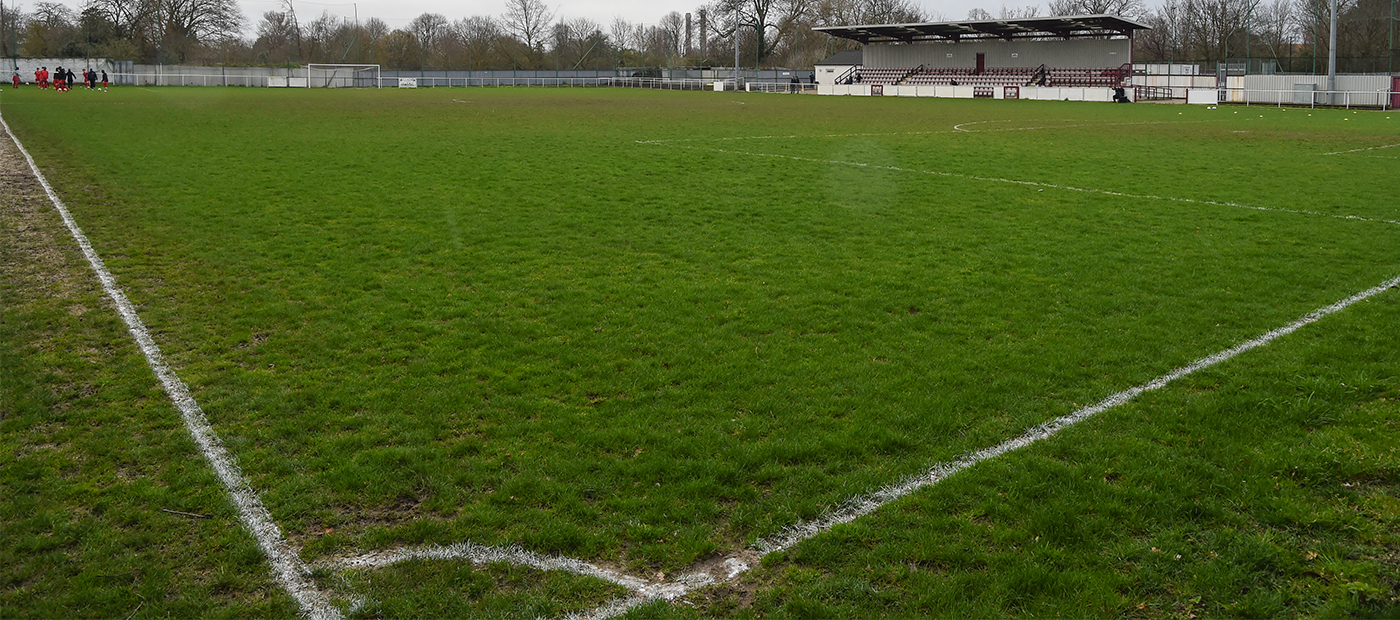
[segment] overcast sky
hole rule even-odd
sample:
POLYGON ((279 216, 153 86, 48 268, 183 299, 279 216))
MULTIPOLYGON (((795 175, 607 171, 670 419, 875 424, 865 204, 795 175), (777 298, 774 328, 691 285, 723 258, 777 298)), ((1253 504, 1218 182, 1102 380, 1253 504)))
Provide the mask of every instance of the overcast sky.
MULTIPOLYGON (((451 20, 474 15, 500 16, 505 11, 505 0, 367 0, 352 4, 329 0, 322 2, 293 0, 300 19, 307 19, 304 15, 319 15, 324 11, 351 16, 357 8, 361 19, 372 16, 382 18, 391 28, 405 25, 416 16, 426 12, 441 13, 451 20)), ((689 2, 685 0, 545 0, 546 4, 557 11, 556 16, 568 18, 586 17, 599 23, 606 32, 614 17, 621 16, 629 21, 655 25, 664 14, 674 11, 682 13, 693 12, 704 0, 689 2)), ((977 0, 915 0, 925 11, 940 13, 950 19, 964 19, 971 8, 984 8, 995 14, 1002 5, 1000 0, 993 6, 977 0)), ((239 0, 252 31, 263 12, 279 9, 280 0, 239 0)), ((1033 0, 1011 4, 1018 7, 1033 0)), ((75 5, 76 0, 66 0, 75 5)))
MULTIPOLYGON (((392 28, 404 26, 415 17, 426 12, 441 13, 451 20, 474 15, 486 15, 498 17, 504 12, 505 0, 364 0, 357 3, 331 1, 321 2, 293 0, 300 21, 309 21, 325 11, 351 18, 358 12, 359 18, 377 17, 383 20, 392 28)), ((545 0, 550 7, 557 10, 556 17, 572 18, 585 17, 600 23, 606 33, 614 17, 621 16, 629 21, 654 25, 669 11, 692 12, 703 0, 688 3, 684 0, 545 0)), ((1002 0, 915 0, 926 12, 943 15, 950 20, 965 19, 970 8, 983 8, 995 15, 1003 5, 1002 0)), ((281 0, 239 0, 247 22, 245 30, 250 37, 264 12, 281 9, 281 0)), ((23 10, 32 10, 35 0, 17 0, 16 4, 23 10)), ((76 10, 82 0, 59 0, 76 10)), ((1004 3, 1016 7, 1034 3, 1029 0, 1004 3)), ((4 0, 7 8, 16 0, 4 0)), ((1045 11, 1044 2, 1040 2, 1042 15, 1045 11)))

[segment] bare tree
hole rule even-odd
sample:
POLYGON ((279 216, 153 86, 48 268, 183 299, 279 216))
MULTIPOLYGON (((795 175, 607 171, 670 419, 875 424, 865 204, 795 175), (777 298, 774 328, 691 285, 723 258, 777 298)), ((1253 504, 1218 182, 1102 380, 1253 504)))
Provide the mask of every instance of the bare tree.
POLYGON ((1102 14, 1134 17, 1142 14, 1146 10, 1141 0, 1049 0, 1049 13, 1056 16, 1067 15, 1093 15, 1102 14))
POLYGON ((1244 50, 1243 39, 1248 30, 1262 0, 1187 0, 1185 8, 1187 52, 1196 58, 1211 61, 1225 60, 1244 50))
POLYGON ((412 33, 402 29, 395 29, 384 36, 380 42, 384 64, 392 68, 404 68, 411 67, 421 62, 422 55, 417 38, 412 33))
MULTIPOLYGON (((73 49, 75 43, 80 43, 76 29, 78 16, 68 7, 56 2, 41 2, 36 3, 34 12, 28 16, 24 34, 24 40, 20 45, 20 53, 31 56, 67 56, 73 49)), ((82 51, 80 46, 77 51, 82 51)))
POLYGON ((1021 7, 1010 7, 1003 5, 999 12, 999 19, 1016 19, 1031 18, 1039 16, 1041 8, 1039 5, 1028 5, 1021 7))
MULTIPOLYGON (((1393 15, 1392 3, 1388 0, 1354 0, 1342 5, 1338 33, 1339 56, 1366 57, 1376 57, 1391 56, 1391 31, 1393 15)), ((1370 71, 1386 71, 1386 65, 1364 69, 1370 71)))
POLYGON ((236 0, 155 0, 154 14, 157 20, 157 32, 165 52, 182 61, 203 42, 234 36, 240 31, 244 19, 236 0))
POLYGON ((615 16, 610 26, 610 35, 615 46, 620 49, 623 49, 631 46, 631 42, 632 24, 620 16, 615 16))
POLYGON ((534 57, 543 51, 543 43, 548 33, 556 11, 551 9, 541 0, 507 0, 506 11, 500 23, 508 33, 514 36, 525 45, 529 54, 534 57))
POLYGON ((376 17, 371 17, 364 22, 362 29, 363 44, 366 51, 365 56, 371 59, 378 58, 378 54, 382 51, 381 43, 388 34, 390 30, 384 21, 376 17))
POLYGON ((140 30, 142 24, 148 22, 154 7, 154 3, 144 0, 90 0, 82 5, 82 9, 85 13, 89 11, 94 11, 113 26, 115 36, 127 38, 134 38, 140 30))
POLYGON ((776 47, 784 42, 784 38, 790 38, 800 27, 810 27, 811 15, 815 12, 817 0, 721 0, 714 14, 727 17, 732 36, 737 36, 738 28, 752 28, 755 39, 755 64, 760 64, 776 47))
POLYGON ((256 31, 258 35, 253 47, 256 55, 264 62, 290 62, 298 56, 295 47, 296 35, 294 26, 290 15, 284 12, 270 11, 264 13, 256 31))
POLYGON ((429 57, 435 60, 440 52, 440 45, 442 40, 449 32, 449 22, 445 16, 435 13, 425 12, 412 20, 407 26, 407 30, 417 40, 420 59, 420 69, 425 68, 429 57))
POLYGON ((663 56, 672 56, 678 54, 681 48, 681 40, 685 25, 684 18, 679 12, 671 11, 660 19, 658 25, 661 37, 659 41, 662 47, 661 51, 663 56))
POLYGON ((468 70, 472 70, 485 64, 493 54, 495 44, 500 37, 501 33, 499 26, 493 18, 484 16, 473 16, 473 17, 456 20, 453 24, 452 28, 456 36, 463 46, 466 57, 468 70))
POLYGON ((1156 10, 1142 17, 1143 21, 1152 28, 1136 33, 1135 44, 1136 56, 1146 60, 1158 60, 1169 61, 1182 59, 1182 44, 1185 31, 1184 24, 1184 9, 1182 0, 1168 0, 1156 10))
POLYGON ((859 0, 856 2, 861 22, 869 24, 904 23, 915 23, 925 21, 927 16, 919 7, 909 0, 859 0))
POLYGON ((573 68, 579 65, 593 50, 599 43, 601 36, 601 30, 598 24, 587 18, 561 19, 552 28, 551 52, 560 68, 573 68))
POLYGON ((1277 59, 1280 55, 1280 51, 1296 39, 1297 31, 1295 26, 1294 5, 1290 0, 1274 0, 1270 3, 1260 5, 1254 24, 1254 30, 1259 42, 1268 48, 1270 55, 1277 59))

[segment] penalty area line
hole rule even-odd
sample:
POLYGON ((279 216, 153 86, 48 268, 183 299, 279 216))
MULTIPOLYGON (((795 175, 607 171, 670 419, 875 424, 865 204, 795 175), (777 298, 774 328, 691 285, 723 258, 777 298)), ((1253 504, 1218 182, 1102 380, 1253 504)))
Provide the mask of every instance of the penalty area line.
POLYGON ((288 543, 258 494, 243 475, 234 458, 225 448, 187 387, 168 364, 130 301, 28 152, 1 116, 0 123, 26 161, 82 252, 154 373, 181 414, 188 431, 226 488, 244 526, 253 535, 266 557, 274 575, 286 591, 297 601, 304 616, 317 620, 341 619, 341 613, 317 587, 309 581, 307 567, 288 543))

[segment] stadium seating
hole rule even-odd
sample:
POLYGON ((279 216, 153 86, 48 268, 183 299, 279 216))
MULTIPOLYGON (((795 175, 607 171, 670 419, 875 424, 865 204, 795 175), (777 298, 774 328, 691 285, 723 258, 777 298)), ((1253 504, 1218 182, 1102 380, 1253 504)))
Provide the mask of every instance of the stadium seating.
POLYGON ((1119 67, 1095 68, 1048 68, 1047 73, 1047 86, 1090 86, 1113 87, 1123 86, 1124 79, 1131 75, 1130 64, 1119 67))
POLYGON ((1047 86, 1082 86, 1115 87, 1122 86, 1126 78, 1132 74, 1130 64, 1119 67, 1073 68, 1065 67, 998 67, 986 68, 980 74, 972 67, 864 67, 854 70, 846 83, 894 85, 898 84, 919 85, 958 85, 980 87, 1023 86, 1030 85, 1034 82, 1047 86))
POLYGON ((955 80, 958 85, 981 87, 1021 86, 1026 84, 1040 69, 1035 67, 1010 67, 1006 68, 987 68, 979 75, 974 68, 926 68, 912 75, 903 84, 926 85, 951 85, 955 80))
POLYGON ((851 79, 854 83, 873 84, 896 84, 902 78, 911 71, 916 69, 912 67, 906 67, 902 68, 860 68, 851 79))

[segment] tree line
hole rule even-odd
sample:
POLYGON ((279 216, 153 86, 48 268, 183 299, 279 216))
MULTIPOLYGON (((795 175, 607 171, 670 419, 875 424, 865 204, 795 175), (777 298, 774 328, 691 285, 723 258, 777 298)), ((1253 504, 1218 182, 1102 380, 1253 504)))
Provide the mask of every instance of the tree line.
MULTIPOLYGON (((733 65, 736 44, 741 66, 804 68, 836 52, 859 48, 858 44, 813 31, 816 26, 943 21, 947 16, 922 10, 910 0, 712 0, 684 13, 675 10, 651 25, 617 17, 605 25, 586 18, 565 18, 543 0, 506 0, 501 14, 452 18, 438 13, 423 13, 401 28, 391 28, 377 16, 356 19, 330 13, 308 14, 291 0, 259 17, 252 37, 244 34, 249 22, 233 0, 88 0, 76 11, 56 2, 39 1, 28 11, 7 10, 0 18, 0 54, 36 57, 102 57, 156 64, 298 65, 308 63, 377 63, 390 70, 589 70, 733 65)), ((1138 61, 1225 62, 1234 59, 1277 59, 1282 70, 1309 71, 1309 59, 1325 55, 1329 35, 1328 0, 1166 0, 1160 7, 1148 8, 1139 0, 1050 0, 1049 4, 971 10, 968 20, 1104 13, 1134 18, 1154 28, 1137 34, 1135 56, 1138 61)), ((1393 55, 1391 0, 1341 0, 1338 55, 1383 64, 1393 55)))

